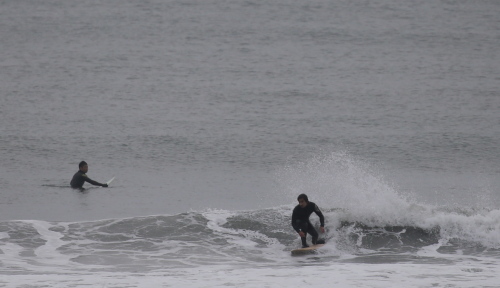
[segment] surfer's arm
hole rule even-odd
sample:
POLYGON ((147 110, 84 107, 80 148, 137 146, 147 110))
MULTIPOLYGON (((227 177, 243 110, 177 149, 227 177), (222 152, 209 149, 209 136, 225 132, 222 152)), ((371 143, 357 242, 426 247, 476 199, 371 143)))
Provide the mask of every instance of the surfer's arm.
POLYGON ((107 187, 107 185, 100 183, 89 178, 85 176, 84 178, 86 182, 87 182, 93 185, 98 186, 107 187))
POLYGON ((320 220, 320 227, 324 227, 325 225, 325 221, 323 213, 321 211, 317 205, 315 205, 315 207, 314 211, 318 216, 320 220))

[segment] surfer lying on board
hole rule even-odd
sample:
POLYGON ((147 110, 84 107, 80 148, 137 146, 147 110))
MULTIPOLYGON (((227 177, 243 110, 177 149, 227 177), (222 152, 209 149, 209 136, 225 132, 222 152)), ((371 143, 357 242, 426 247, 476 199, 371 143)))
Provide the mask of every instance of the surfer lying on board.
POLYGON ((312 202, 309 202, 307 195, 303 194, 300 194, 297 199, 299 203, 293 210, 292 219, 292 226, 301 238, 303 248, 308 247, 306 240, 306 237, 308 233, 312 236, 312 245, 320 244, 324 244, 324 240, 318 240, 318 233, 308 219, 313 212, 319 216, 320 222, 320 229, 322 233, 325 233, 324 224, 324 217, 322 213, 316 204, 312 202))
POLYGON ((109 186, 107 184, 103 184, 93 180, 87 177, 86 173, 88 172, 88 165, 85 161, 81 161, 79 164, 79 168, 78 172, 75 173, 70 183, 71 187, 74 188, 78 188, 83 189, 83 187, 84 181, 96 186, 107 187, 109 186))

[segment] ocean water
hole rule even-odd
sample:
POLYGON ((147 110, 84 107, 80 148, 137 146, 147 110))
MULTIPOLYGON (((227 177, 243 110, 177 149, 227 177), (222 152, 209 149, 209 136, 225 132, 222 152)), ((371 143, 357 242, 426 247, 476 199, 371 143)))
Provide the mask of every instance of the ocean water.
POLYGON ((0 266, 0 287, 285 287, 310 284, 316 287, 500 287, 500 52, 500 1, 325 1, 189 0, 29 1, 0 0, 0 266), (299 193, 305 193, 324 211, 326 222, 325 246, 311 254, 293 257, 289 251, 301 245, 289 222, 299 193), (89 163, 89 177, 102 183, 116 176, 109 189, 87 186, 83 192, 71 189, 68 184, 82 159, 89 163))

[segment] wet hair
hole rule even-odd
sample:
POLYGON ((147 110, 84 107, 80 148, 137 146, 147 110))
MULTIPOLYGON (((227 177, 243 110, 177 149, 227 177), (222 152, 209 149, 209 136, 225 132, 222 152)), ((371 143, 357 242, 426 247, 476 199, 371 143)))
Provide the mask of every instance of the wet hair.
POLYGON ((300 194, 297 198, 298 202, 300 199, 306 200, 304 201, 309 202, 308 200, 308 196, 305 194, 300 194))
POLYGON ((79 168, 81 168, 86 165, 88 165, 85 161, 81 161, 79 164, 79 168))

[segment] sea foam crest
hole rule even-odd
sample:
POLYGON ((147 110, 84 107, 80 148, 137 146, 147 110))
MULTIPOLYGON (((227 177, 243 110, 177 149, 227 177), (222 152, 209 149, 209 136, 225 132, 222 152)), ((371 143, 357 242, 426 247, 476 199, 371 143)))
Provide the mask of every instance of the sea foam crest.
POLYGON ((458 239, 470 242, 475 242, 490 248, 500 248, 500 209, 487 209, 479 210, 468 207, 440 207, 418 202, 410 192, 400 192, 395 184, 388 182, 376 167, 352 156, 344 151, 317 156, 305 162, 291 164, 276 172, 276 179, 280 186, 281 192, 291 199, 295 199, 299 193, 304 193, 324 211, 334 211, 327 214, 328 222, 333 223, 331 228, 339 228, 341 221, 354 222, 373 227, 404 226, 418 227, 424 229, 439 229, 442 239, 458 239))
POLYGON ((282 189, 294 200, 300 192, 308 195, 310 199, 324 209, 340 208, 347 212, 351 217, 362 220, 367 224, 407 225, 412 219, 408 213, 414 205, 410 196, 401 194, 379 175, 366 163, 351 156, 346 152, 340 152, 315 157, 306 162, 289 165, 277 173, 277 177, 282 189))

